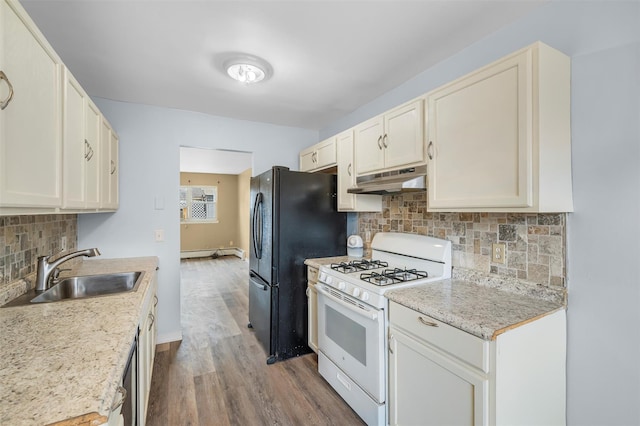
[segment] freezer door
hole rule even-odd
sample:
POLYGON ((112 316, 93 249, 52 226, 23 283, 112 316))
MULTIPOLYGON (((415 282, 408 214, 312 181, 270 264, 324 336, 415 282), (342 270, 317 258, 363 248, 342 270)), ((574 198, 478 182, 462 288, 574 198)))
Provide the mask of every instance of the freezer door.
POLYGON ((273 173, 271 170, 251 179, 251 221, 250 228, 251 232, 250 241, 250 269, 261 277, 267 284, 272 285, 273 265, 272 253, 273 241, 273 173))
POLYGON ((264 349, 269 358, 275 350, 275 345, 272 338, 276 337, 272 334, 272 290, 276 290, 268 285, 259 277, 251 271, 250 275, 249 292, 249 325, 254 331, 258 340, 264 349))

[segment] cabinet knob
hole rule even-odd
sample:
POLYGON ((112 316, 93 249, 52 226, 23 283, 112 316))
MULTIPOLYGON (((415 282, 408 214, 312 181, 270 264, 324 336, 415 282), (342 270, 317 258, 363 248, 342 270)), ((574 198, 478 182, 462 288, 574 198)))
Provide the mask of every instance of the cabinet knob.
POLYGON ((2 101, 0 101, 0 110, 4 110, 8 105, 12 99, 14 91, 11 83, 6 75, 3 71, 0 71, 0 80, 5 80, 9 88, 9 93, 6 99, 2 101))

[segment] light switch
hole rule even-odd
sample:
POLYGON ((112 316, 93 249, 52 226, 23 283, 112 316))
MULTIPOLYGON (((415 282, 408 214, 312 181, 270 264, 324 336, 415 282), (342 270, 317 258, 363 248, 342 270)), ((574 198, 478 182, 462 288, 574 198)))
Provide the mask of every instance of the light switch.
POLYGON ((164 230, 162 229, 158 229, 160 230, 155 230, 155 241, 158 242, 163 242, 164 240, 164 230))

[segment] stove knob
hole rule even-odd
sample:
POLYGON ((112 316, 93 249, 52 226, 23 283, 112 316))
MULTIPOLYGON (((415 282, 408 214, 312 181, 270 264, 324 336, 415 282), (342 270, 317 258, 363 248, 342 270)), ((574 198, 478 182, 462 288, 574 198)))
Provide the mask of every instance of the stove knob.
POLYGON ((333 277, 329 276, 326 276, 326 278, 324 282, 328 283, 326 284, 331 284, 333 280, 333 277))
POLYGON ((345 290, 346 288, 346 283, 344 282, 339 282, 338 287, 339 290, 345 290))
POLYGON ((358 288, 354 288, 352 293, 354 297, 359 297, 359 296, 361 292, 362 291, 358 288))
POLYGON ((368 292, 363 292, 361 296, 361 298, 364 302, 365 301, 369 300, 370 297, 368 292))

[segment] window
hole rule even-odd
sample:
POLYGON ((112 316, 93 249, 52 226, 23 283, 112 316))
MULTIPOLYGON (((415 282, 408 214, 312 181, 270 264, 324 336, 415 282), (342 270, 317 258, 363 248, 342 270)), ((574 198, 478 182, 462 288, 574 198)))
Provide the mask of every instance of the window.
POLYGON ((217 222, 217 186, 180 186, 180 214, 181 222, 199 223, 208 223, 217 222))

